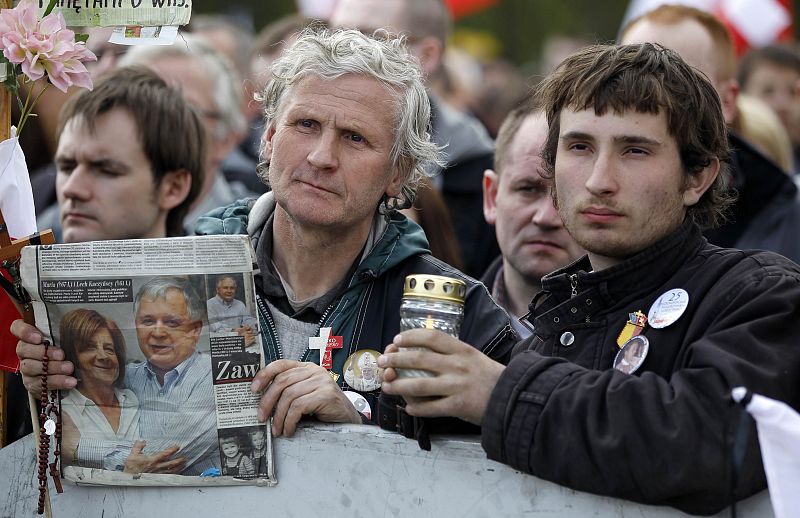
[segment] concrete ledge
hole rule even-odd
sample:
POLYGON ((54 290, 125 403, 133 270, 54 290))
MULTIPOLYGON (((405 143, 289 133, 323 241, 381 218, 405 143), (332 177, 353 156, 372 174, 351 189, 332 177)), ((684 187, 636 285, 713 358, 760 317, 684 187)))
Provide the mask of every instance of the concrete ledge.
MULTIPOLYGON (((671 517, 687 515, 669 508, 647 506, 570 490, 522 473, 487 459, 476 437, 434 438, 431 453, 420 450, 415 441, 370 426, 314 424, 303 426, 292 439, 277 438, 274 443, 278 483, 275 487, 90 487, 66 483, 63 495, 52 493, 53 516, 97 518, 182 516, 217 518, 224 516, 260 516, 277 514, 282 517, 333 516, 364 517, 414 516, 443 517, 485 517, 535 515, 539 517, 671 517)), ((0 517, 35 517, 38 494, 34 470, 34 439, 29 436, 0 450, 0 517)), ((740 517, 773 517, 767 492, 763 492, 736 505, 740 517)), ((717 516, 728 517, 727 510, 717 516)))

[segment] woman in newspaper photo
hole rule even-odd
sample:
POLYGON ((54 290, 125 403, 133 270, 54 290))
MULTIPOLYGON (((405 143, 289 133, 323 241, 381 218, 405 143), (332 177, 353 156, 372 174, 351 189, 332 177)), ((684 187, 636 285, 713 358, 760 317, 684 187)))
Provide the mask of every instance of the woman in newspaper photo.
POLYGON ((139 434, 138 399, 131 390, 124 388, 126 349, 123 335, 115 322, 94 310, 76 309, 65 314, 60 322, 60 344, 65 354, 65 359, 72 362, 78 383, 74 389, 68 391, 62 402, 65 424, 65 434, 73 426, 80 432, 81 436, 102 439, 119 439, 136 440, 139 434))

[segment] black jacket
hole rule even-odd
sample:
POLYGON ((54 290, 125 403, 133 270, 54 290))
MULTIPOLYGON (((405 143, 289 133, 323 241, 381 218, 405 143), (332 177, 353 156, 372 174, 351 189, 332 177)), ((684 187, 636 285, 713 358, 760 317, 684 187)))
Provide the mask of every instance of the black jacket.
MULTIPOLYGON (((593 273, 587 258, 543 278, 543 288, 551 293, 534 311, 535 335, 521 343, 495 388, 483 424, 483 445, 489 457, 570 488, 647 503, 671 505, 687 512, 712 514, 727 506, 730 480, 729 443, 739 409, 731 402, 731 388, 741 385, 800 409, 800 267, 774 253, 723 249, 706 243, 695 226, 687 221, 678 231, 626 261, 611 268, 593 273), (658 329, 647 326, 643 333, 651 344, 643 366, 632 376, 610 368, 619 348, 615 341, 630 313, 640 310, 646 314, 658 296, 675 287, 687 290, 690 302, 684 314, 670 326, 658 329), (562 347, 560 338, 565 331, 574 333, 574 344, 562 347), (577 296, 572 296, 572 281, 576 281, 577 296)), ((753 429, 736 493, 737 500, 767 486, 753 429)))

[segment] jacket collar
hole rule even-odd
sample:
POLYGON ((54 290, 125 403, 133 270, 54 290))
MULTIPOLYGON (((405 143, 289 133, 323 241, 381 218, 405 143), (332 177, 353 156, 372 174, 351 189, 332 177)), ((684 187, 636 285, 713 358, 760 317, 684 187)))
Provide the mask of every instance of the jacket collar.
MULTIPOLYGON (((357 262, 350 279, 344 286, 350 286, 376 278, 410 256, 430 253, 427 240, 421 227, 401 213, 396 211, 391 212, 387 218, 376 211, 371 230, 364 247, 364 251, 357 262)), ((261 272, 271 270, 270 260, 272 248, 272 219, 276 206, 274 194, 270 192, 263 195, 251 206, 247 223, 247 230, 253 245, 261 272)))
POLYGON ((534 324, 538 334, 546 335, 563 327, 565 323, 580 321, 614 305, 621 300, 637 293, 648 293, 657 289, 679 269, 705 243, 698 226, 687 217, 676 231, 635 255, 612 267, 596 272, 591 270, 591 265, 587 256, 562 269, 547 275, 542 279, 543 289, 551 294, 538 308, 532 308, 534 324), (544 318, 551 310, 562 314, 544 318), (572 297, 573 283, 577 289, 577 296, 572 297))

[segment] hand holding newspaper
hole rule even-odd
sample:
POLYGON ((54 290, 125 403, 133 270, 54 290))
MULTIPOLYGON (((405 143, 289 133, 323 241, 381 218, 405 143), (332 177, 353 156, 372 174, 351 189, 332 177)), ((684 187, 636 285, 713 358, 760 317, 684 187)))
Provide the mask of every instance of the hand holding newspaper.
POLYGON ((64 350, 65 356, 73 364, 78 384, 74 389, 62 391, 64 477, 70 480, 94 484, 168 485, 275 484, 271 429, 257 419, 258 396, 251 393, 250 382, 264 364, 253 283, 254 255, 247 236, 207 236, 163 239, 107 241, 26 247, 22 255, 22 283, 33 299, 37 326, 48 340, 64 350))

